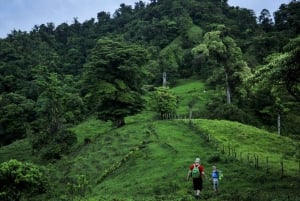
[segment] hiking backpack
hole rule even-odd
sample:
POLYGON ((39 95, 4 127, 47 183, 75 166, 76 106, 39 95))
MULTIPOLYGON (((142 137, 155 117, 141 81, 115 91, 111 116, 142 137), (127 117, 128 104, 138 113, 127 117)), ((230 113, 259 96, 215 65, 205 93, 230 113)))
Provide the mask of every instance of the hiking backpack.
POLYGON ((199 178, 200 175, 199 166, 198 167, 195 163, 191 173, 192 178, 199 178))
POLYGON ((219 179, 219 171, 217 170, 215 171, 213 171, 212 176, 212 178, 219 179))

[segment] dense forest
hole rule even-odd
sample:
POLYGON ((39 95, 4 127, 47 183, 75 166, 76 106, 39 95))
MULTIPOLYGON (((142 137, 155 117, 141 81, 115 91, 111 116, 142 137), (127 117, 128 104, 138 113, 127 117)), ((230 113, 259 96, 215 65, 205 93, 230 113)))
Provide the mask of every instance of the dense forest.
MULTIPOLYGON (((266 8, 257 17, 251 9, 230 6, 226 0, 152 0, 148 3, 136 2, 134 6, 123 4, 112 14, 102 11, 97 14, 97 19, 91 18, 81 23, 75 18, 71 24, 63 23, 56 26, 52 23, 43 24, 34 26, 30 32, 15 29, 0 41, 0 146, 6 146, 17 140, 26 138, 30 139, 32 153, 37 153, 45 160, 61 159, 62 154, 68 153, 70 146, 76 142, 76 136, 69 128, 92 116, 105 121, 111 121, 117 128, 126 125, 125 117, 139 113, 146 107, 147 100, 143 96, 146 92, 164 90, 161 86, 173 87, 181 78, 194 78, 205 83, 206 90, 215 90, 214 95, 205 106, 205 113, 193 113, 193 118, 220 119, 234 121, 264 129, 296 140, 300 138, 300 0, 293 0, 287 4, 282 4, 273 16, 266 8)), ((166 114, 175 113, 168 101, 158 111, 157 118, 161 118, 166 114)), ((194 102, 190 102, 188 107, 193 107, 194 102)))

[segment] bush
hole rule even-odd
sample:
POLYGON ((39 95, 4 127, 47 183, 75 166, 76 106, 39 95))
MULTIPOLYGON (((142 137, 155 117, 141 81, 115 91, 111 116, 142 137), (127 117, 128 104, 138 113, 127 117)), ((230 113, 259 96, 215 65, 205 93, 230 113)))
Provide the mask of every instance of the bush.
POLYGON ((214 154, 210 156, 209 157, 207 160, 209 163, 216 163, 221 161, 221 158, 219 154, 217 153, 214 154))
POLYGON ((13 159, 9 161, 0 164, 0 200, 5 201, 19 201, 22 197, 24 199, 36 194, 41 194, 45 192, 47 183, 45 175, 42 168, 30 163, 23 163, 13 159))
POLYGON ((45 133, 38 135, 33 138, 33 142, 32 147, 33 145, 33 151, 39 151, 40 156, 44 159, 46 160, 59 159, 63 156, 61 155, 67 154, 70 152, 72 145, 73 145, 77 142, 77 138, 75 133, 74 132, 67 129, 66 129, 59 131, 51 135, 45 133))
POLYGON ((250 119, 248 115, 242 110, 237 107, 236 105, 232 104, 225 104, 211 103, 207 105, 207 108, 209 112, 209 118, 224 119, 233 121, 237 121, 242 123, 246 123, 250 121, 250 119))

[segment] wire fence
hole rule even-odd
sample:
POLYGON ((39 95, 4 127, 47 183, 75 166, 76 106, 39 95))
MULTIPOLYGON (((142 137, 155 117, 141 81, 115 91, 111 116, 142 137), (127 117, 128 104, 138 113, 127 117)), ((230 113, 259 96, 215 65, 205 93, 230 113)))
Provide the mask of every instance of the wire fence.
POLYGON ((275 157, 262 155, 258 153, 248 152, 247 153, 239 151, 234 145, 222 143, 222 142, 218 140, 208 133, 204 132, 194 123, 194 119, 189 118, 188 115, 182 116, 171 114, 166 114, 160 117, 164 120, 180 120, 187 124, 198 133, 199 133, 204 140, 208 143, 217 151, 223 154, 227 157, 252 166, 257 169, 261 169, 268 173, 273 173, 280 176, 282 178, 288 175, 300 175, 300 160, 296 161, 286 160, 283 159, 279 160, 275 157))

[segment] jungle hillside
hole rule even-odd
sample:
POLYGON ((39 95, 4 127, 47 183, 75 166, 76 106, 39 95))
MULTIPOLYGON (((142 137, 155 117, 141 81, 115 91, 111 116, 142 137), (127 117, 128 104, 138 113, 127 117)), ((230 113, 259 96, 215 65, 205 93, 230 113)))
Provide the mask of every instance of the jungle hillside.
POLYGON ((52 22, 34 26, 31 31, 14 30, 0 41, 0 200, 11 201, 190 201, 195 199, 191 181, 186 181, 187 172, 196 157, 200 157, 207 176, 203 184, 202 200, 217 201, 299 201, 300 171, 300 0, 294 0, 280 6, 273 14, 264 8, 257 17, 252 9, 230 6, 226 0, 150 0, 149 4, 139 0, 134 6, 123 4, 112 14, 100 10, 96 18, 87 19, 82 24, 74 17, 73 22, 56 25, 52 22), (218 194, 213 192, 210 176, 214 164, 223 174, 218 194))

